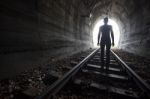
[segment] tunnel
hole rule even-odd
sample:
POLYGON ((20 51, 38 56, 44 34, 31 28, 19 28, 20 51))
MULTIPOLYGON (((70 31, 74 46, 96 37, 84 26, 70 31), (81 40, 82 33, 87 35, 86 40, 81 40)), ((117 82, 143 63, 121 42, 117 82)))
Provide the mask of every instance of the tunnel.
MULTIPOLYGON (((1 47, 0 48, 0 79, 3 79, 13 77, 19 74, 24 71, 32 69, 32 68, 41 67, 41 68, 48 64, 48 62, 54 59, 61 59, 86 50, 94 48, 93 37, 93 30, 96 24, 99 20, 103 20, 103 18, 107 17, 112 20, 118 25, 120 34, 117 48, 130 53, 144 57, 149 59, 150 53, 150 12, 149 14, 150 6, 150 0, 0 0, 0 43, 1 47)), ((53 68, 53 66, 50 67, 53 68)))

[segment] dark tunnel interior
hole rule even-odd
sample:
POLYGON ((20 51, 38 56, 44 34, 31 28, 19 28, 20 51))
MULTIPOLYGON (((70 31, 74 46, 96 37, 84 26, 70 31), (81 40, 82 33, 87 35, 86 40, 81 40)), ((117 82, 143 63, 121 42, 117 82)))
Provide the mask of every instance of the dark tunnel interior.
POLYGON ((138 55, 149 59, 150 53, 150 12, 150 0, 1 0, 0 3, 0 62, 0 79, 2 79, 15 76, 24 71, 29 70, 36 67, 42 67, 46 65, 51 59, 56 58, 60 59, 89 49, 94 48, 93 43, 93 29, 97 21, 107 16, 112 19, 118 24, 120 31, 120 37, 118 47, 118 49, 138 55))

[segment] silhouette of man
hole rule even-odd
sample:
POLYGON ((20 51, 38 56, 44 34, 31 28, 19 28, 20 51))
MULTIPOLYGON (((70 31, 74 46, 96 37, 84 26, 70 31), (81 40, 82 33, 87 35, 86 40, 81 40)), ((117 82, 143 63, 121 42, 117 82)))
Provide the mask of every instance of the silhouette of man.
POLYGON ((114 46, 114 34, 112 28, 112 26, 110 25, 108 25, 108 19, 106 16, 104 19, 104 25, 102 25, 99 29, 98 37, 98 41, 97 45, 101 44, 100 45, 101 51, 101 66, 103 70, 104 66, 104 63, 105 65, 104 60, 104 51, 106 45, 106 69, 109 69, 110 57, 110 53, 111 43, 111 39, 112 37, 112 46, 114 46), (111 34, 111 38, 110 37, 111 34))

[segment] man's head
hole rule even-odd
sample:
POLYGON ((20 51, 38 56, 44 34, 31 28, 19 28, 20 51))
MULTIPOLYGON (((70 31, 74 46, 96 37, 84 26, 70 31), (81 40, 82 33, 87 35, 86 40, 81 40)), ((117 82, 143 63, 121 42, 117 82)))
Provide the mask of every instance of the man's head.
POLYGON ((108 17, 105 17, 104 19, 104 23, 107 24, 108 22, 108 17))

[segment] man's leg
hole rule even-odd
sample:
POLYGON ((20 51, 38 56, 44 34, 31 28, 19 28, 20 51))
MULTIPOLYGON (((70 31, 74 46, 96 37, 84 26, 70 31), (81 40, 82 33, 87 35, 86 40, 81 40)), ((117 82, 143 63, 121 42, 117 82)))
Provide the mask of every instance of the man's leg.
POLYGON ((110 57, 110 49, 111 45, 109 44, 107 45, 106 46, 106 69, 109 69, 110 57))
POLYGON ((104 68, 104 51, 105 45, 101 44, 101 68, 104 68))

